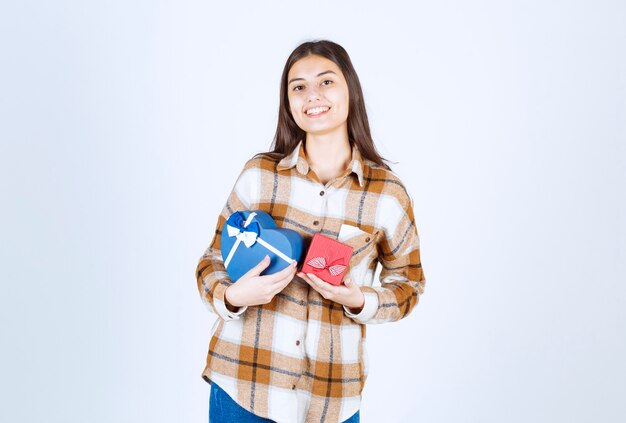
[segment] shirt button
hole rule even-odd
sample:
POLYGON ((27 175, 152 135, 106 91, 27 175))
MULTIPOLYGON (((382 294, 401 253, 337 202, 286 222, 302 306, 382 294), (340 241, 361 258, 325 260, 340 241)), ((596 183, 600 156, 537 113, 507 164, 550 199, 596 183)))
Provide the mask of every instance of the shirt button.
POLYGON ((316 226, 320 223, 318 222, 320 221, 317 220, 313 221, 313 225, 317 225, 316 226))
POLYGON ((323 191, 320 191, 319 195, 322 196, 325 194, 325 191, 321 190, 323 191))
POLYGON ((298 340, 296 340, 296 346, 299 346, 300 345, 300 341, 298 340))

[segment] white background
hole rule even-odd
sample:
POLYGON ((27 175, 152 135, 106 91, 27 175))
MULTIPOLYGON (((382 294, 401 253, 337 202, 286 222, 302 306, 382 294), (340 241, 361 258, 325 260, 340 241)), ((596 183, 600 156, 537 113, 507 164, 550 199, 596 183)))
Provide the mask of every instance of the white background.
POLYGON ((434 2, 295 2, 5 1, 0 4, 0 75, 1 297, 0 422, 206 422, 209 386, 201 378, 214 316, 201 304, 194 275, 196 262, 212 238, 218 215, 246 159, 270 147, 276 124, 280 74, 288 54, 303 41, 326 37, 346 47, 362 83, 375 142, 413 196, 427 287, 412 315, 399 322, 367 327, 371 372, 364 391, 362 422, 614 422, 626 420, 626 277, 626 147, 626 5, 619 1, 443 1, 434 2))

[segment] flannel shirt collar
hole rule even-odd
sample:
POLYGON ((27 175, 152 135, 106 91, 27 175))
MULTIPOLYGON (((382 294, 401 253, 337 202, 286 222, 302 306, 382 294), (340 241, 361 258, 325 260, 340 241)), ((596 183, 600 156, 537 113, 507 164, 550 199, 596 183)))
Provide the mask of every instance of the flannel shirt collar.
MULTIPOLYGON (((291 153, 286 156, 278 163, 277 168, 279 170, 289 169, 295 166, 297 171, 303 175, 305 175, 310 171, 310 166, 306 158, 303 146, 303 142, 301 139, 298 144, 291 153)), ((362 188, 364 184, 363 178, 364 170, 363 158, 356 144, 352 144, 352 159, 348 166, 349 171, 345 175, 352 173, 356 173, 359 184, 362 188)))

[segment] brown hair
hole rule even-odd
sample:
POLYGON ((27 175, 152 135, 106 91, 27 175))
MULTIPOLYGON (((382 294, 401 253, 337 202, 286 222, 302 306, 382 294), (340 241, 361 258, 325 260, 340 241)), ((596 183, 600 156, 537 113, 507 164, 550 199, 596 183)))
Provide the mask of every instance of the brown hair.
POLYGON ((286 62, 282 74, 280 88, 280 99, 277 128, 273 141, 273 150, 255 155, 265 155, 274 159, 279 160, 288 155, 294 150, 300 140, 304 139, 306 134, 295 122, 288 106, 288 73, 294 63, 303 58, 312 55, 319 55, 334 62, 341 70, 347 82, 349 94, 349 110, 347 120, 349 142, 351 147, 356 144, 363 158, 371 161, 390 171, 392 169, 383 161, 389 161, 381 157, 374 144, 371 134, 361 87, 357 74, 345 49, 338 44, 328 40, 316 40, 302 43, 291 53, 286 62))

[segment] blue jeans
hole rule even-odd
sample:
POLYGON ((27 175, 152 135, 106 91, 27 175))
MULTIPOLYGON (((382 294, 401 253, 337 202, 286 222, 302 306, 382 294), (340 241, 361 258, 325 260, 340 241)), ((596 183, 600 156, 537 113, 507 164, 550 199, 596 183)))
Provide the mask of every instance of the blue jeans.
MULTIPOLYGON (((209 411, 209 423, 230 423, 234 422, 241 423, 252 423, 269 422, 273 423, 274 421, 256 415, 243 408, 238 404, 221 388, 216 383, 211 383, 209 411)), ((360 409, 353 416, 342 423, 360 423, 360 409)))

